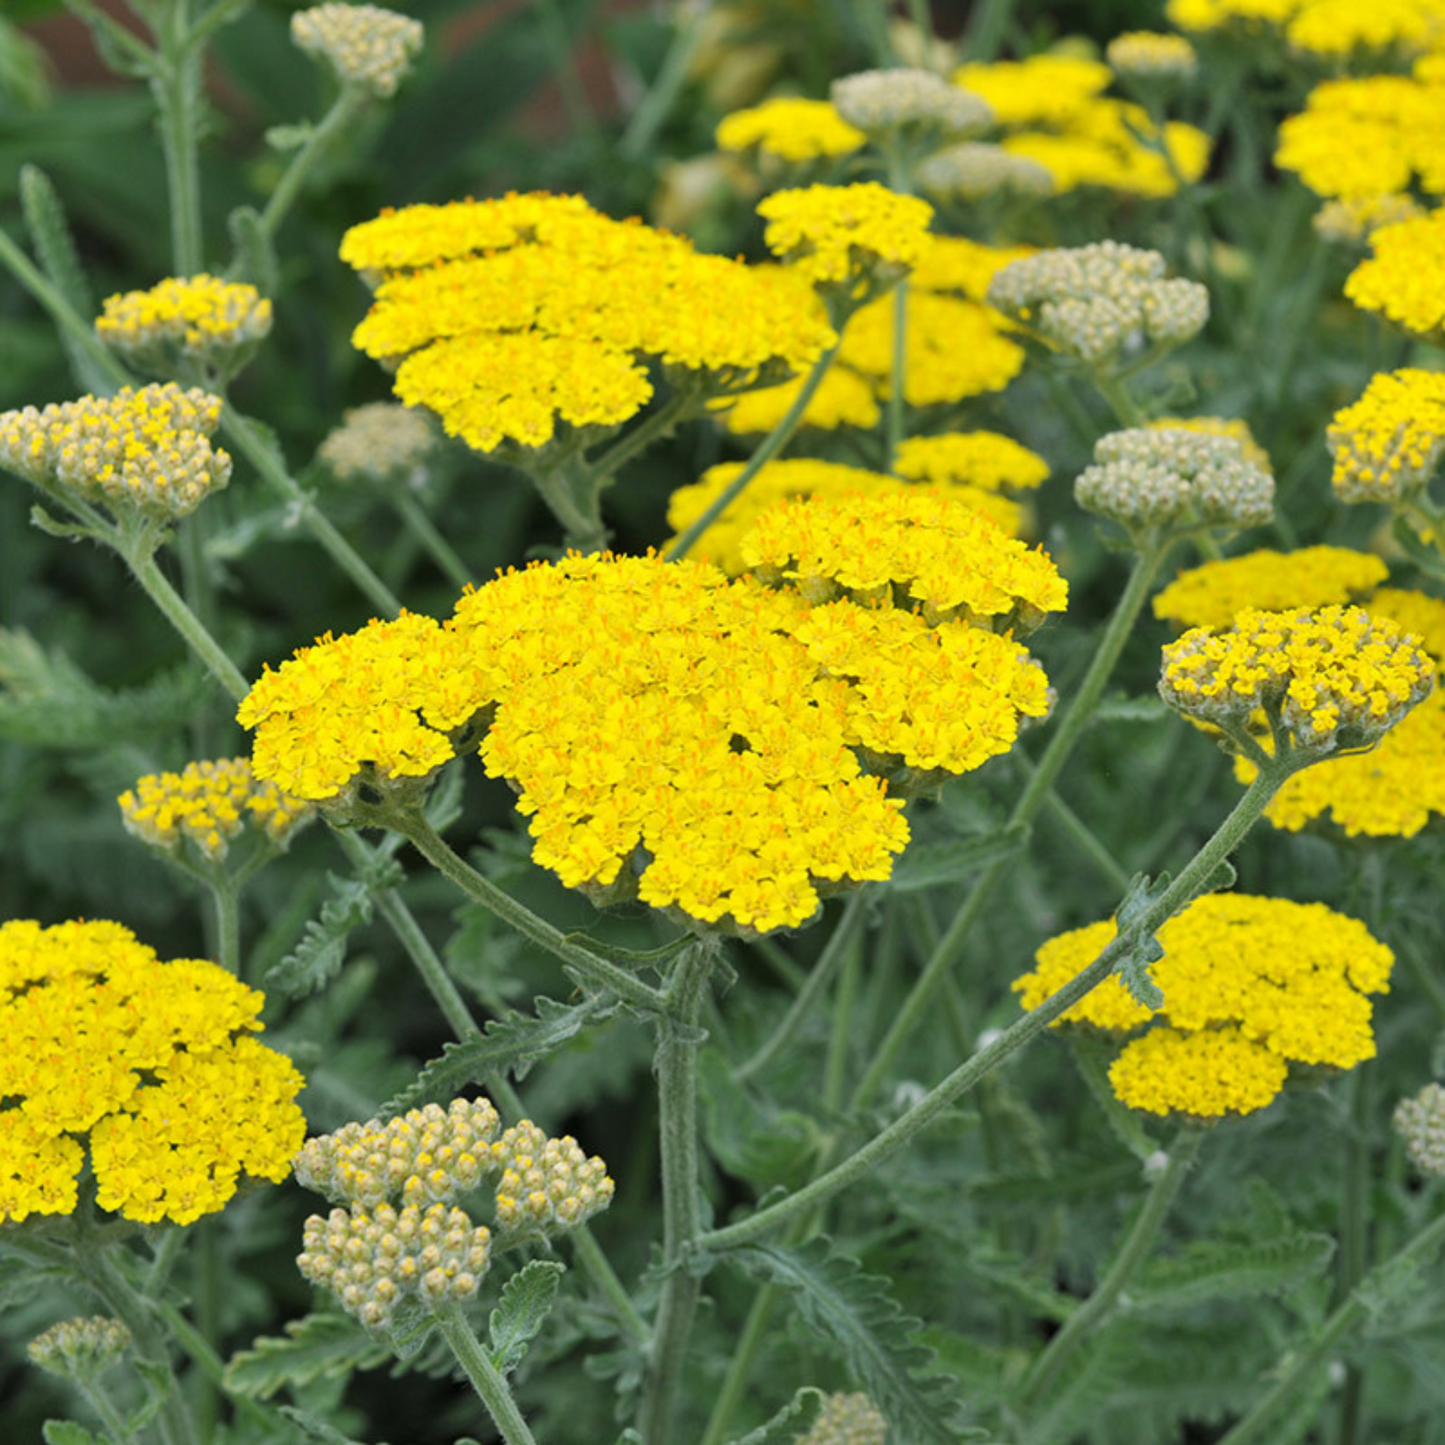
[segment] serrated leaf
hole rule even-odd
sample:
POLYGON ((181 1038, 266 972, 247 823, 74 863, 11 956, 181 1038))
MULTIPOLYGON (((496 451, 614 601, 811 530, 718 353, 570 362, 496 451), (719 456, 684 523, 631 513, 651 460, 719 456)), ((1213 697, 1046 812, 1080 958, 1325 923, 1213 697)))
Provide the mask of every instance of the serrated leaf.
POLYGON ((292 997, 301 997, 317 992, 335 977, 345 961, 349 936, 354 929, 370 922, 373 914, 372 890, 366 881, 329 874, 329 882, 333 896, 323 904, 318 919, 308 920, 301 940, 294 950, 268 971, 263 980, 263 987, 292 997))
POLYGON ((498 1305, 489 1314, 489 1330, 493 1362, 504 1374, 512 1371, 521 1363, 531 1342, 542 1329, 555 1301, 565 1266, 558 1261, 534 1259, 509 1279, 502 1289, 498 1305))
POLYGON ((1126 1370, 1129 1354, 1128 1334, 1116 1323, 1106 1324, 1062 1368, 1057 1379, 1046 1393, 1028 1423, 1021 1445, 1068 1445, 1078 1439, 1079 1421, 1095 1418, 1105 1406, 1119 1380, 1126 1370))
POLYGON ((386 1360, 390 1353, 386 1345, 371 1337, 349 1317, 339 1313, 317 1312, 287 1323, 283 1337, 265 1336, 255 1339, 251 1349, 235 1354, 225 1367, 224 1386, 230 1392, 264 1400, 286 1387, 301 1387, 317 1379, 332 1378, 359 1369, 372 1368, 386 1360))
POLYGON ((821 1391, 813 1387, 803 1387, 794 1394, 793 1399, 761 1426, 745 1435, 732 1441, 729 1445, 794 1445, 811 1430, 820 1415, 826 1398, 821 1391))
POLYGON ((442 1056, 428 1063, 410 1086, 383 1105, 378 1117, 384 1121, 429 1102, 443 1102, 457 1096, 463 1087, 481 1082, 497 1072, 510 1072, 520 1081, 534 1062, 575 1036, 589 1023, 599 1022, 615 1011, 616 1003, 591 998, 576 1005, 566 1005, 541 995, 536 1000, 536 1015, 516 1014, 488 1023, 483 1034, 445 1045, 442 1056))
POLYGON ((320 1442, 324 1445, 363 1445, 309 1411, 294 1406, 284 1405, 277 1407, 279 1412, 295 1424, 306 1438, 320 1442))
POLYGON ((74 1422, 63 1420, 52 1419, 44 1422, 42 1432, 45 1445, 107 1445, 111 1437, 93 1435, 89 1430, 74 1422))
POLYGON ((997 833, 955 841, 915 845, 905 852, 884 886, 898 892, 910 892, 955 882, 982 868, 1017 854, 1027 843, 1030 831, 1027 824, 1013 824, 997 833))
POLYGON ((795 1250, 771 1245, 749 1246, 729 1253, 727 1258, 754 1277, 761 1277, 790 1291, 800 1317, 818 1335, 832 1344, 851 1375, 903 1438, 916 1445, 929 1440, 952 1445, 961 1437, 948 1421, 957 1403, 944 1379, 932 1371, 933 1354, 917 1340, 919 1322, 905 1315, 887 1291, 887 1281, 864 1274, 856 1258, 834 1251, 830 1239, 821 1237, 795 1250))
POLYGON ((1334 1240, 1327 1235, 1303 1232, 1257 1244, 1203 1242, 1193 1245, 1176 1258, 1154 1260, 1127 1292, 1130 1308, 1156 1310, 1191 1307, 1207 1300, 1243 1298, 1280 1292, 1324 1270, 1335 1250, 1334 1240))

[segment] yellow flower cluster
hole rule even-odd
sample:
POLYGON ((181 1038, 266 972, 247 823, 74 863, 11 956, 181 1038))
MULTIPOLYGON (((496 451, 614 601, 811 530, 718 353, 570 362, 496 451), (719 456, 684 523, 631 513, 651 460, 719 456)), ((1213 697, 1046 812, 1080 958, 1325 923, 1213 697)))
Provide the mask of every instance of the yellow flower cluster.
POLYGON ((903 195, 873 181, 844 186, 815 186, 775 192, 757 207, 766 222, 765 241, 772 252, 820 287, 856 299, 905 275, 926 254, 933 208, 919 198, 903 195))
POLYGON ((912 437, 899 444, 893 467, 900 476, 916 481, 962 485, 991 492, 1036 488, 1048 477, 1050 469, 1044 458, 1012 439, 990 430, 912 437))
POLYGON ((283 847, 296 828, 310 816, 309 805, 284 793, 271 782, 254 779, 248 758, 191 762, 180 773, 166 772, 144 776, 118 798, 126 830, 159 851, 176 852, 187 842, 209 861, 222 861, 249 821, 274 845, 283 847))
POLYGON ((346 234, 341 256, 363 272, 382 274, 370 312, 353 334, 354 345, 397 370, 395 389, 402 402, 436 411, 448 432, 485 451, 509 443, 532 449, 551 441, 560 425, 583 430, 618 426, 642 408, 653 393, 646 360, 659 361, 668 375, 720 393, 770 383, 809 365, 835 337, 808 290, 791 278, 725 258, 698 254, 685 239, 633 222, 615 222, 574 197, 517 196, 389 213, 346 234))
POLYGON ((391 403, 372 403, 345 411, 342 425, 329 433, 318 450, 318 455, 338 480, 345 481, 361 478, 376 482, 398 479, 411 480, 417 476, 426 457, 435 449, 437 438, 423 412, 391 403))
POLYGON ((1243 727, 1257 708, 1275 709, 1296 745, 1317 749, 1354 748, 1374 742, 1432 690, 1435 664, 1410 635, 1386 618, 1374 618, 1359 607, 1328 606, 1315 611, 1241 611, 1228 633, 1198 627, 1165 648, 1160 693, 1168 704, 1191 718, 1221 726, 1243 727))
MULTIPOLYGON (((878 398, 871 380, 834 361, 810 399, 801 418, 801 425, 827 430, 849 427, 871 429, 878 424, 881 414, 878 398)), ((777 386, 762 388, 744 394, 721 413, 726 430, 738 435, 769 433, 790 411, 806 380, 801 377, 777 386)))
POLYGON ((170 521, 192 511, 210 492, 224 487, 230 479, 231 458, 225 451, 211 448, 210 438, 219 423, 222 400, 198 389, 185 390, 168 382, 134 390, 127 387, 107 399, 87 395, 76 401, 0 413, 0 464, 43 488, 69 492, 87 501, 102 502, 118 513, 134 509, 170 521))
POLYGON ((1445 321, 1445 207, 1374 230, 1370 237, 1372 255, 1352 270, 1344 285, 1345 295, 1362 309, 1377 312, 1406 329, 1427 336, 1438 336, 1445 321))
POLYGON ((1381 51, 1393 47, 1410 53, 1428 47, 1445 33, 1445 7, 1437 0, 1380 0, 1366 5, 1357 0, 1169 0, 1166 10, 1169 20, 1184 29, 1197 32, 1231 30, 1246 38, 1255 37, 1262 31, 1279 33, 1292 48, 1316 56, 1344 59, 1356 51, 1381 51))
POLYGON ((100 339, 127 359, 149 371, 169 372, 178 357, 227 363, 255 346, 271 331, 272 305, 252 285, 228 282, 204 273, 187 278, 168 278, 149 289, 113 295, 106 299, 94 326, 100 339))
MULTIPOLYGON (((805 458, 769 462, 699 539, 692 552, 696 560, 711 561, 732 576, 747 570, 740 546, 742 538, 760 514, 787 498, 875 496, 917 491, 916 483, 851 466, 805 458)), ((931 483, 987 516, 1010 535, 1018 535, 1023 519, 1019 506, 995 490, 997 476, 1021 474, 1029 464, 983 445, 971 451, 963 447, 954 456, 930 465, 935 475, 927 475, 923 464, 918 464, 917 480, 931 483)), ((743 463, 723 463, 708 469, 697 482, 675 490, 668 501, 668 523, 680 534, 706 510, 742 470, 743 463)), ((991 439, 1043 464, 1032 452, 992 433, 977 433, 980 438, 991 439)))
POLYGON ((836 1393, 827 1396, 818 1419, 807 1435, 799 1438, 796 1445, 886 1445, 889 1424, 865 1393, 846 1394, 836 1393))
MULTIPOLYGON (((1164 954, 1151 968, 1165 1001, 1157 1012, 1137 1003, 1117 977, 1109 978, 1065 1013, 1055 1024, 1077 1023, 1119 1034, 1135 1033, 1109 1071, 1114 1092, 1128 1106, 1152 1113, 1212 1118, 1264 1108, 1283 1088, 1291 1063, 1347 1069, 1375 1055, 1369 995, 1386 992, 1394 955, 1360 923, 1320 905, 1230 893, 1201 897, 1158 930, 1164 954)), ((1035 969, 1013 982, 1024 1008, 1032 1011, 1085 967, 1115 938, 1116 924, 1110 920, 1061 934, 1038 949, 1035 969)))
POLYGON ((1331 483, 1343 502, 1402 502, 1427 488, 1445 449, 1445 374, 1415 368, 1375 375, 1358 401, 1336 413, 1326 434, 1334 464, 1331 483))
POLYGON ((1357 600, 1385 579, 1387 569, 1382 559, 1372 554, 1322 544, 1286 553, 1264 548, 1234 558, 1207 562, 1183 572, 1153 598, 1154 616, 1187 627, 1227 628, 1239 612, 1248 608, 1277 611, 1295 607, 1312 608, 1357 600))
POLYGON ((718 125, 715 137, 720 150, 741 153, 755 149, 762 154, 785 162, 798 163, 850 154, 867 143, 864 133, 842 119, 831 102, 791 97, 778 97, 727 115, 718 125))
POLYGON ((301 799, 328 800, 347 794, 360 779, 381 785, 397 780, 427 777, 456 754, 456 747, 469 722, 488 700, 483 672, 458 633, 423 615, 404 613, 395 620, 373 620, 360 631, 334 638, 329 633, 273 670, 268 666, 237 711, 238 722, 257 731, 251 762, 256 776, 301 799))
POLYGON ((741 556, 764 580, 793 582, 810 601, 828 601, 841 594, 863 602, 881 601, 904 608, 921 606, 929 620, 963 620, 990 630, 1029 633, 1050 613, 1065 609, 1068 587, 1047 554, 1003 533, 991 520, 945 492, 911 487, 889 494, 826 499, 815 497, 784 502, 761 513, 741 542, 741 556))
POLYGON ((954 83, 982 97, 989 105, 999 126, 1039 125, 1063 125, 1084 110, 1108 88, 1113 78, 1108 65, 1074 56, 1041 54, 1020 62, 967 63, 952 73, 954 83))
POLYGON ((996 273, 1012 262, 1033 254, 1037 248, 1029 246, 994 246, 961 237, 931 236, 926 250, 910 274, 909 283, 911 290, 961 294, 974 301, 985 302, 989 284, 996 273))
POLYGON ((1123 32, 1110 40, 1106 48, 1106 58, 1111 69, 1121 77, 1150 80, 1186 78, 1193 75, 1197 67, 1197 56, 1193 46, 1181 36, 1165 33, 1142 31, 1123 32))
POLYGON ((294 1100, 304 1081, 288 1059, 245 1035, 257 1029, 263 998, 217 965, 199 959, 162 962, 121 925, 107 921, 69 922, 47 928, 26 919, 0 925, 0 1101, 0 1221, 73 1211, 84 1153, 78 1137, 88 1132, 99 1205, 137 1221, 188 1223, 223 1206, 235 1191, 240 1172, 276 1181, 286 1177, 305 1122, 294 1100))
POLYGON ((410 60, 421 50, 424 37, 423 26, 414 19, 371 4, 327 3, 294 13, 291 18, 291 37, 301 50, 326 60, 344 85, 353 85, 381 99, 393 95, 408 69, 410 60))
POLYGON ((1327 200, 1312 217, 1312 225, 1317 235, 1326 242, 1337 245, 1359 246, 1369 241, 1375 232, 1383 227, 1422 216, 1426 212, 1412 196, 1401 192, 1381 195, 1342 197, 1327 200))

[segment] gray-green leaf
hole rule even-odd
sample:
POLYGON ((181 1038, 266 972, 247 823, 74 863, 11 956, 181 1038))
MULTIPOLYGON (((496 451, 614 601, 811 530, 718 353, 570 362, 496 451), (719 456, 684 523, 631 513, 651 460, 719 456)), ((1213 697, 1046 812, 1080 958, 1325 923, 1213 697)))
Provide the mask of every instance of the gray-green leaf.
POLYGON ((512 1371, 521 1363, 531 1342, 541 1330, 554 1303, 565 1266, 558 1261, 534 1259, 508 1280, 502 1289, 498 1305, 489 1315, 489 1331, 494 1365, 505 1374, 512 1371))

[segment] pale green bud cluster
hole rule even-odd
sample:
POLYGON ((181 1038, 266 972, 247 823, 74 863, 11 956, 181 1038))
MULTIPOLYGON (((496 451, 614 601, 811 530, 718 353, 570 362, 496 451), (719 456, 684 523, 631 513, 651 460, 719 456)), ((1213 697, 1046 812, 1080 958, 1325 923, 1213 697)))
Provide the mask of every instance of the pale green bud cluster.
POLYGON ((1013 153, 996 144, 980 142, 963 142, 941 150, 923 160, 916 169, 915 178, 920 189, 932 194, 955 195, 971 199, 1006 191, 1029 196, 1049 195, 1054 189, 1053 177, 1048 169, 1033 159, 1013 153))
POLYGON ((335 1202, 344 1201, 371 1207, 394 1197, 414 1205, 451 1201, 479 1186, 483 1178, 496 1172, 491 1146, 501 1128, 498 1114, 487 1098, 453 1100, 446 1110, 434 1103, 410 1111, 384 1125, 377 1120, 348 1124, 336 1132, 308 1140, 294 1160, 297 1182, 335 1202))
POLYGON ((1393 1118, 1393 1127, 1405 1143, 1409 1157, 1420 1172, 1427 1175, 1445 1175, 1445 1089, 1433 1081, 1412 1097, 1401 1101, 1397 1106, 1393 1118))
POLYGON ((436 446, 436 433, 427 418, 415 408, 380 401, 345 411, 342 425, 328 434, 317 453, 338 480, 347 481, 358 479, 381 482, 400 478, 415 480, 426 457, 436 446))
POLYGON ((993 118, 990 106, 981 97, 950 83, 932 71, 906 67, 864 71, 835 80, 829 93, 834 107, 845 121, 874 138, 902 131, 941 142, 975 133, 989 126, 993 118))
POLYGON ((130 1346, 131 1332, 121 1320, 105 1316, 71 1318, 60 1322, 29 1341, 28 1353, 32 1361, 47 1372, 82 1385, 87 1385, 100 1377, 120 1360, 130 1346))
POLYGON ((1268 523, 1273 514, 1274 479, 1269 472, 1247 458, 1241 442, 1234 437, 1180 428, 1135 428, 1108 434, 1095 444, 1095 463, 1080 474, 1075 484, 1075 498, 1084 509, 1113 519, 1132 529, 1160 525, 1221 525, 1240 528, 1268 523))
POLYGON ((422 49, 424 30, 418 21, 389 10, 369 4, 326 3, 294 14, 291 20, 291 38, 299 48, 330 63, 341 83, 357 86, 380 98, 391 97, 409 68, 409 61, 422 49))
POLYGON ((43 487, 70 491, 89 501, 103 501, 115 510, 135 509, 170 521, 190 513, 206 496, 228 484, 232 460, 225 451, 212 448, 210 440, 220 421, 222 399, 197 388, 184 390, 171 382, 123 389, 108 399, 89 396, 70 402, 0 413, 0 465, 43 487))
POLYGON ((887 1422, 865 1393, 835 1393, 828 1396, 818 1421, 805 1436, 799 1437, 797 1445, 885 1445, 888 1433, 887 1422))
POLYGON ((371 1210, 334 1208, 326 1218, 314 1214, 306 1222, 298 1267, 307 1279, 334 1292, 345 1309, 369 1329, 385 1328, 397 1306, 409 1297, 431 1304, 474 1297, 490 1262, 490 1230, 474 1224, 464 1211, 435 1202, 424 1209, 411 1203, 399 1211, 384 1202, 371 1210))
POLYGON ((992 277, 986 300, 1055 348, 1093 367, 1119 364, 1151 351, 1180 345, 1198 333, 1209 317, 1207 289, 1194 281, 1165 277, 1166 263, 1162 254, 1109 240, 1080 247, 1045 250, 1011 263, 992 277))
POLYGON ((1197 68, 1197 56, 1194 48, 1186 38, 1175 34, 1144 31, 1132 31, 1120 34, 1110 41, 1106 49, 1106 59, 1111 68, 1122 77, 1149 80, 1182 80, 1193 76, 1197 68))
POLYGON ((573 1137, 549 1138, 534 1124, 525 1120, 507 1130, 491 1151, 503 1170, 496 1192, 496 1226, 499 1234, 548 1233, 575 1227, 609 1204, 616 1188, 601 1158, 587 1157, 573 1137))

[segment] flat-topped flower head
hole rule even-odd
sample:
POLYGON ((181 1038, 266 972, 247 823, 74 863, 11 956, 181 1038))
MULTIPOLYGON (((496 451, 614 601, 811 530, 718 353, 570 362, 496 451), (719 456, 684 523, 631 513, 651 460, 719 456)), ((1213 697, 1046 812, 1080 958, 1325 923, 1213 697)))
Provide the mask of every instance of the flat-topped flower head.
POLYGON ((863 131, 847 122, 831 102, 793 97, 777 97, 727 115, 718 125, 715 138, 719 149, 739 153, 754 151, 770 159, 795 164, 842 157, 863 148, 868 139, 863 131))
POLYGON ((1334 465, 1331 479, 1336 493, 1345 503, 1369 502, 1403 503, 1427 489, 1445 450, 1445 373, 1410 368, 1375 375, 1358 401, 1336 413, 1326 434, 1334 465))
POLYGON ((0 925, 0 1095, 0 1222, 74 1211, 87 1132, 99 1206, 145 1223, 168 1219, 183 1224, 222 1207, 235 1191, 241 1172, 275 1181, 285 1178, 306 1126, 294 1098, 305 1082, 287 1058, 253 1039, 264 998, 215 964, 200 960, 163 961, 119 924, 101 921, 64 923, 48 929, 25 919, 0 925))
POLYGON ((1230 559, 1209 561, 1181 573, 1152 599, 1153 615, 1184 627, 1228 627, 1239 612, 1247 608, 1274 611, 1297 607, 1310 608, 1359 600, 1386 578, 1387 566, 1377 555, 1322 544, 1287 553, 1262 548, 1230 559))
POLYGON ((805 1436, 798 1437, 797 1445, 886 1445, 889 1424, 865 1393, 835 1393, 827 1396, 817 1421, 805 1436))
POLYGON ((1267 472, 1272 472, 1272 464, 1268 453, 1256 440, 1247 422, 1242 419, 1205 415, 1189 417, 1163 416, 1147 422, 1147 427, 1156 430, 1179 430, 1203 432, 1212 435, 1233 438, 1241 447, 1245 460, 1267 472))
POLYGON ((317 452, 335 479, 346 482, 358 480, 374 483, 401 481, 411 484, 424 475, 424 464, 437 448, 437 435, 426 414, 413 408, 381 401, 346 410, 342 424, 327 435, 317 452))
POLYGON ((1106 241, 1075 248, 1045 250, 1011 263, 995 275, 989 287, 987 301, 1054 348, 1091 366, 1111 366, 1184 343, 1201 330, 1209 315, 1208 292, 1193 281, 1166 278, 1166 262, 1160 253, 1106 241))
POLYGON ((983 515, 946 493, 935 489, 909 488, 878 496, 803 498, 783 502, 762 512, 740 544, 744 561, 766 581, 782 580, 797 586, 809 601, 829 601, 839 596, 905 608, 921 607, 929 621, 960 620, 995 631, 1028 634, 1051 612, 1064 610, 1068 587, 1047 554, 1008 536, 983 515))
POLYGON ((256 732, 251 764, 256 777, 273 783, 295 798, 347 805, 358 786, 387 792, 412 780, 423 785, 456 751, 476 713, 489 701, 482 675, 459 636, 427 616, 405 613, 391 621, 372 620, 363 630, 337 638, 327 634, 273 670, 268 667, 238 708, 237 721, 256 732))
POLYGON ((1244 610, 1227 633, 1198 627, 1166 647, 1159 690, 1166 703, 1192 718, 1234 731, 1246 727, 1256 709, 1263 708, 1278 721, 1294 747, 1316 752, 1365 747, 1375 742, 1431 692, 1436 665, 1415 639, 1386 618, 1374 618, 1360 607, 1328 606, 1313 612, 1303 609, 1281 612, 1244 610))
POLYGON ((985 301, 989 284, 996 273, 1012 262, 1035 253, 1037 247, 991 245, 956 236, 933 236, 925 253, 910 275, 910 289, 962 295, 976 302, 985 301))
POLYGON ((1402 1100, 1397 1106, 1392 1119, 1394 1131, 1404 1140, 1410 1159, 1420 1173, 1430 1176, 1445 1175, 1445 1088, 1432 1081, 1412 1097, 1402 1100))
POLYGON ((131 1345, 131 1332, 122 1321, 105 1315, 65 1319, 33 1338, 26 1348, 32 1362, 49 1373, 85 1386, 90 1386, 123 1358, 131 1345))
POLYGON ((1044 54, 1017 62, 967 63, 953 72, 952 81, 985 99, 999 125, 1059 124, 1080 113, 1111 84, 1113 77, 1108 65, 1080 57, 1044 54))
POLYGON ((862 71, 833 81, 830 92, 833 105, 843 119, 873 140, 902 142, 914 148, 931 147, 979 133, 992 123, 992 112, 984 99, 951 83, 933 71, 906 67, 862 71))
POLYGON ((1145 31, 1128 31, 1114 37, 1106 46, 1106 59, 1116 75, 1126 79, 1152 81, 1189 79, 1197 70, 1197 53, 1188 40, 1176 34, 1145 31))
POLYGON ((1046 459, 1009 437, 992 431, 980 430, 907 438, 898 446, 893 469, 901 476, 914 481, 965 485, 991 492, 1036 489, 1050 474, 1046 459))
POLYGON ((151 288, 107 297, 95 324, 98 337, 128 361, 153 375, 170 376, 187 363, 200 363, 226 378, 236 373, 272 328, 272 305, 253 285, 229 282, 204 273, 187 278, 167 278, 151 288))
POLYGON ((190 762, 180 773, 166 772, 144 776, 118 798, 126 830, 152 847, 169 854, 183 854, 192 848, 207 862, 223 862, 230 847, 250 825, 272 845, 284 848, 297 828, 309 819, 312 811, 308 804, 284 793, 272 783, 255 779, 249 758, 190 762))
POLYGON ((775 255, 793 266, 827 294, 856 303, 890 287, 910 270, 925 253, 933 208, 917 197, 904 196, 874 182, 842 186, 815 186, 776 192, 756 208, 767 223, 764 240, 775 255))
POLYGON ((536 1236, 546 1237, 575 1228, 609 1205, 616 1188, 601 1157, 588 1157, 572 1136, 549 1137, 533 1122, 525 1119, 510 1128, 491 1145, 492 1162, 500 1171, 495 1194, 495 1230, 500 1242, 509 1243, 536 1236))
MULTIPOLYGON (((870 430, 877 426, 881 413, 875 380, 834 362, 806 404, 799 426, 831 431, 846 428, 870 430)), ((773 430, 792 409, 807 379, 801 376, 776 386, 749 391, 725 404, 727 409, 720 413, 725 429, 739 436, 765 434, 773 430)))
POLYGON ((1074 495, 1081 508, 1123 524, 1133 534, 1156 529, 1189 529, 1201 527, 1243 528, 1266 524, 1273 516, 1274 479, 1270 472, 1247 459, 1244 448, 1235 437, 1190 429, 1141 427, 1108 434, 1095 443, 1094 463, 1078 476, 1074 495))
POLYGON ((1370 237, 1372 255, 1352 270, 1344 285, 1345 295, 1359 307, 1382 315, 1413 333, 1427 337, 1437 337, 1445 326, 1445 207, 1376 229, 1370 237))
POLYGON ((343 85, 353 86, 381 99, 392 96, 424 43, 424 31, 419 21, 371 4, 327 3, 294 13, 291 19, 291 39, 302 50, 327 62, 343 85))
POLYGON ((1001 193, 1009 193, 1025 197, 1038 197, 1050 194, 1054 187, 1053 175, 1046 166, 1026 156, 1016 155, 1001 145, 982 142, 962 142, 933 153, 920 162, 915 174, 916 185, 927 194, 974 200, 1001 193))
POLYGON ((167 521, 188 515, 208 494, 228 484, 232 460, 225 451, 212 448, 210 440, 220 421, 221 399, 195 388, 187 390, 169 383, 122 389, 110 398, 83 397, 76 401, 0 413, 0 464, 64 501, 66 495, 106 505, 117 517, 136 512, 167 521))
MULTIPOLYGON (((1386 992, 1394 955, 1359 922, 1323 906, 1238 894, 1212 894, 1199 899, 1160 927, 1157 940, 1165 952, 1150 971, 1165 1000, 1157 1010, 1137 1002, 1117 976, 1109 978, 1062 1015, 1055 1025, 1085 1025, 1129 1040, 1108 1072, 1116 1095, 1129 1106, 1150 1113, 1211 1119, 1262 1109, 1282 1090, 1292 1065, 1347 1069, 1375 1055, 1370 995, 1386 992)), ((1037 951, 1034 969, 1013 982, 1025 1009, 1033 1010, 1091 962, 1116 936, 1116 924, 1110 920, 1060 934, 1037 951)))

